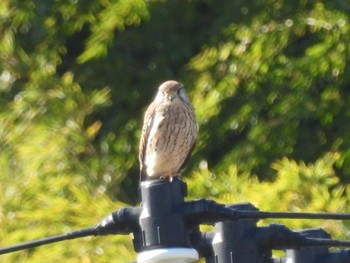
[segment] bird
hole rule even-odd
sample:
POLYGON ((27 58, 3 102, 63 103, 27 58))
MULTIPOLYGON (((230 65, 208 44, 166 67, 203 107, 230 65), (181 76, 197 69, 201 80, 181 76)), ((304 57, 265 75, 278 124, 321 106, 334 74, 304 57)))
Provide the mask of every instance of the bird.
POLYGON ((175 80, 168 80, 160 85, 154 100, 148 107, 145 113, 141 135, 139 148, 140 178, 140 182, 150 179, 169 179, 171 182, 174 177, 181 177, 181 172, 187 165, 196 142, 198 131, 198 125, 196 120, 194 108, 190 102, 183 85, 175 80))

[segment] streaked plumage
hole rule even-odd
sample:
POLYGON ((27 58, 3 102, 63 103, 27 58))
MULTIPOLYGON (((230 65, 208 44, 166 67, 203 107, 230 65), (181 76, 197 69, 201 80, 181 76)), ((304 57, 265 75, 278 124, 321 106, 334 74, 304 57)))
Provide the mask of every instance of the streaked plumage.
POLYGON ((149 106, 145 114, 139 149, 140 173, 141 182, 147 178, 161 178, 179 176, 181 170, 186 164, 190 156, 196 140, 198 128, 195 117, 195 113, 193 108, 182 85, 176 81, 167 81, 160 85, 158 92, 155 99, 149 106))

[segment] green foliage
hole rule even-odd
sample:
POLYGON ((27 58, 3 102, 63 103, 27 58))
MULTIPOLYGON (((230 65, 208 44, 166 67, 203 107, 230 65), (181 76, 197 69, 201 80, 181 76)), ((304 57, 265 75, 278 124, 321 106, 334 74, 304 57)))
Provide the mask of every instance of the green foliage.
MULTIPOLYGON (((304 211, 343 212, 347 212, 350 204, 348 194, 343 186, 339 185, 339 180, 336 176, 333 167, 340 154, 333 154, 329 153, 322 157, 312 164, 298 163, 294 161, 284 158, 272 164, 272 168, 277 171, 277 176, 275 182, 261 182, 255 177, 249 176, 249 174, 240 174, 236 165, 232 165, 226 168, 226 170, 218 174, 211 173, 207 168, 203 167, 202 171, 197 172, 187 181, 189 189, 189 199, 199 198, 197 196, 206 196, 220 202, 227 204, 231 204, 239 202, 250 202, 262 211, 282 211, 299 212, 304 211)), ((349 237, 344 224, 338 222, 315 220, 278 220, 278 223, 284 224, 292 229, 298 229, 312 227, 322 227, 335 236, 348 239, 349 237)), ((263 220, 260 225, 265 225, 272 222, 270 220, 263 220)))
POLYGON ((79 56, 78 61, 82 63, 90 59, 99 57, 107 54, 107 45, 111 43, 114 37, 114 31, 116 30, 121 31, 125 29, 125 26, 135 25, 139 25, 143 18, 147 17, 147 11, 145 2, 141 0, 134 1, 122 0, 113 2, 107 1, 101 1, 101 4, 105 7, 101 11, 97 13, 96 18, 93 20, 91 30, 92 31, 91 35, 87 41, 87 46, 85 51, 79 56))
MULTIPOLYGON (((2 51, 0 69, 1 74, 0 99, 0 165, 1 169, 0 200, 0 232, 1 246, 9 245, 94 225, 113 210, 125 204, 113 202, 106 195, 106 189, 111 184, 112 176, 115 184, 122 179, 121 174, 116 171, 115 161, 110 154, 108 146, 93 144, 103 124, 98 120, 87 121, 96 110, 110 105, 110 88, 102 87, 84 91, 71 70, 62 71, 59 67, 67 50, 66 45, 69 36, 80 30, 84 24, 94 22, 93 17, 107 9, 100 7, 93 12, 93 5, 84 12, 85 3, 80 6, 71 2, 55 4, 31 1, 20 3, 1 1, 0 47, 2 51)), ((81 241, 72 241, 68 247, 66 243, 52 245, 50 249, 40 248, 4 256, 2 260, 9 262, 23 261, 42 262, 43 256, 51 262, 97 262, 103 257, 129 261, 133 260, 131 242, 128 237, 86 238, 81 241), (119 254, 114 256, 116 246, 119 254)), ((132 17, 120 17, 120 22, 129 25, 138 19, 137 11, 132 11, 132 17)), ((114 28, 103 24, 100 29, 109 34, 113 33, 114 28)), ((129 9, 127 3, 118 3, 129 9)), ((101 46, 109 43, 101 42, 101 46)), ((147 13, 144 6, 143 13, 147 13)), ((89 46, 85 51, 89 53, 89 46)))
MULTIPOLYGON (((317 3, 311 9, 307 8, 297 13, 291 13, 286 17, 267 17, 263 20, 258 16, 249 23, 245 21, 231 24, 222 29, 223 40, 208 47, 191 60, 190 66, 193 71, 191 77, 195 85, 193 99, 202 127, 202 143, 209 139, 217 141, 212 150, 204 143, 199 146, 207 154, 207 158, 219 171, 233 162, 239 162, 242 170, 258 173, 261 178, 270 177, 273 172, 269 169, 270 163, 280 156, 287 156, 308 161, 317 160, 319 152, 341 151, 344 158, 349 142, 340 134, 350 129, 344 121, 349 114, 347 105, 348 97, 346 90, 343 86, 348 80, 344 75, 348 68, 349 51, 347 45, 349 39, 348 30, 347 15, 338 11, 327 10, 322 3, 317 3), (224 148, 220 153, 216 151, 218 144, 224 148), (338 125, 343 125, 338 129, 334 129, 338 125), (211 110, 214 105, 220 105, 211 110)), ((340 170, 347 175, 347 168, 341 165, 340 170)))
MULTIPOLYGON (((350 4, 345 1, 239 1, 186 1, 128 1, 124 0, 48 1, 29 0, 23 1, 1 0, 0 6, 0 247, 93 225, 112 211, 128 203, 137 204, 138 165, 137 155, 142 116, 146 106, 155 94, 157 85, 167 79, 178 79, 184 83, 195 106, 200 129, 198 142, 189 168, 183 176, 189 187, 189 198, 209 197, 224 203, 248 201, 265 211, 322 211, 342 212, 349 211, 350 142, 349 97, 350 74, 349 23, 350 4)), ((41 262, 44 256, 48 262, 100 262, 109 261, 128 262, 134 259, 130 237, 113 236, 75 240, 3 256, 5 262, 41 262)), ((336 237, 348 238, 347 223, 327 221, 280 220, 291 228, 322 226, 336 237)), ((272 221, 260 221, 263 226, 272 221)))

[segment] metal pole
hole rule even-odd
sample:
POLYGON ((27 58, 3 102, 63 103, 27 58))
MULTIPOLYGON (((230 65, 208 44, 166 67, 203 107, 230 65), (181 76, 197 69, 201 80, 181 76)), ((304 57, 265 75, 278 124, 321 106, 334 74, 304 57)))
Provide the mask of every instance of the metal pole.
POLYGON ((197 251, 190 246, 190 242, 186 224, 183 215, 181 211, 174 209, 184 202, 184 198, 187 194, 186 184, 175 177, 172 181, 164 180, 157 180, 145 181, 141 183, 142 211, 140 217, 140 221, 142 240, 142 248, 137 258, 137 263, 158 263, 162 262, 171 263, 187 263, 196 261, 199 257, 197 251))

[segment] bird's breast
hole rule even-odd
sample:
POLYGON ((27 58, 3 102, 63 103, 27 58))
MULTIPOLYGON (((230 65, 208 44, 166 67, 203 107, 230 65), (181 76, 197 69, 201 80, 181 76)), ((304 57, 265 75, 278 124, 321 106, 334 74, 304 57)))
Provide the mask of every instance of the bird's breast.
POLYGON ((167 174, 178 173, 182 165, 194 143, 197 135, 197 125, 194 116, 193 110, 179 101, 175 100, 173 102, 163 105, 155 112, 154 118, 147 142, 145 161, 147 169, 147 174, 150 176, 160 176, 165 173, 167 174))

